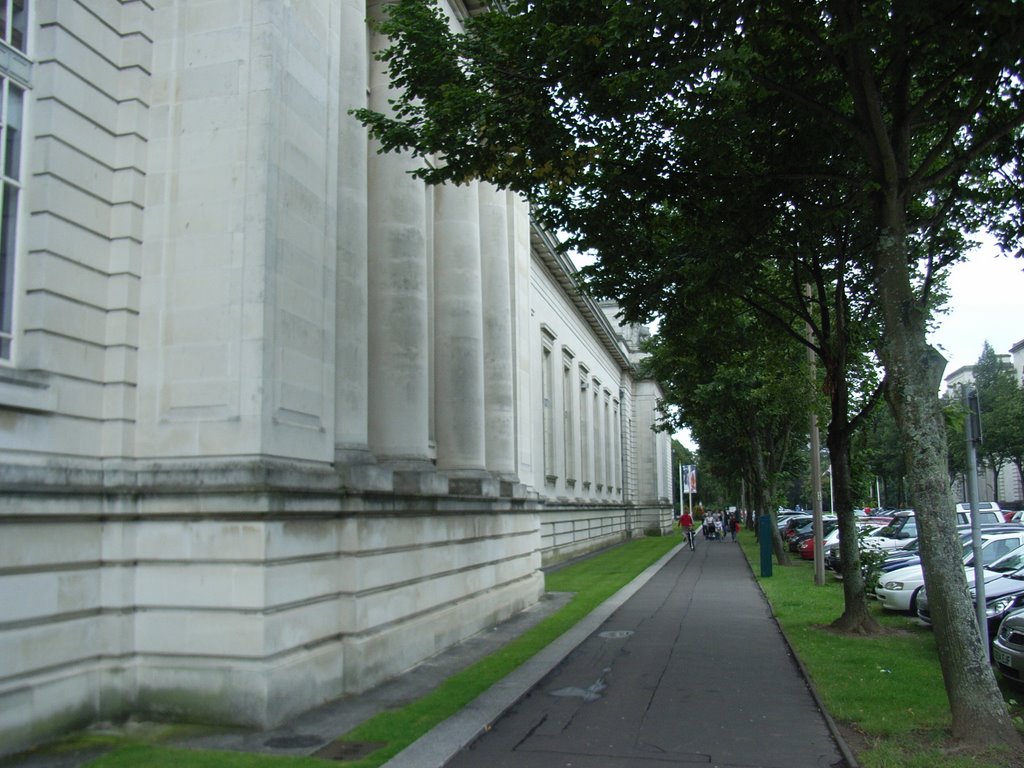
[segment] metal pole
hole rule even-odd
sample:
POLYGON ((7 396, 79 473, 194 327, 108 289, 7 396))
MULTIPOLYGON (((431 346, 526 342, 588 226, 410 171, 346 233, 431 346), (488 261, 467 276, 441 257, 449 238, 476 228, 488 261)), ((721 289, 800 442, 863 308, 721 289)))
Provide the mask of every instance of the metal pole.
MULTIPOLYGON (((688 476, 687 485, 688 489, 689 503, 689 510, 692 518, 693 512, 693 493, 692 489, 694 484, 692 478, 688 476)), ((689 465, 689 469, 688 474, 695 472, 696 465, 689 465)))
POLYGON ((683 466, 680 461, 678 465, 679 485, 679 517, 681 517, 684 511, 685 506, 683 482, 683 466))
MULTIPOLYGON (((822 507, 822 497, 820 451, 820 441, 817 415, 812 406, 810 421, 811 453, 811 468, 813 492, 813 530, 814 552, 814 584, 822 587, 825 583, 822 507)), ((813 332, 809 321, 805 328, 809 345, 807 351, 812 389, 816 387, 815 354, 810 345, 813 341, 813 332)), ((812 294, 809 283, 805 288, 805 294, 809 300, 812 294)))
POLYGON ((982 641, 982 647, 987 651, 989 642, 986 612, 984 569, 982 558, 982 545, 980 531, 976 449, 978 444, 982 441, 979 404, 977 391, 973 388, 966 393, 966 402, 968 414, 966 428, 967 450, 967 480, 971 509, 971 517, 972 547, 974 564, 977 618, 982 641))
POLYGON ((813 481, 813 525, 814 547, 814 580, 816 585, 821 586, 825 584, 823 543, 822 494, 820 450, 820 440, 816 413, 812 413, 810 419, 811 455, 811 470, 813 481))
POLYGON ((833 472, 831 462, 828 469, 830 484, 830 511, 832 516, 835 516, 834 495, 833 476, 833 472))

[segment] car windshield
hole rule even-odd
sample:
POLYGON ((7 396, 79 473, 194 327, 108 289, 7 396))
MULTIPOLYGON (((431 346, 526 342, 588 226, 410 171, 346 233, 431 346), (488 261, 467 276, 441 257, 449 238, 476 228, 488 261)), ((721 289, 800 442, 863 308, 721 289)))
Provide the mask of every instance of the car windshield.
POLYGON ((917 536, 916 521, 913 516, 901 516, 896 518, 887 526, 880 531, 877 535, 889 538, 909 539, 917 536))
MULTIPOLYGON (((1000 559, 988 566, 989 570, 1007 574, 1024 568, 1024 545, 1015 549, 1000 559)), ((1018 578, 1015 574, 1013 578, 1018 578)))
MULTIPOLYGON (((983 542, 982 557, 982 561, 986 566, 995 563, 1012 554, 1020 547, 1020 541, 1018 538, 997 538, 988 540, 983 542)), ((973 564, 973 556, 971 559, 973 564)))

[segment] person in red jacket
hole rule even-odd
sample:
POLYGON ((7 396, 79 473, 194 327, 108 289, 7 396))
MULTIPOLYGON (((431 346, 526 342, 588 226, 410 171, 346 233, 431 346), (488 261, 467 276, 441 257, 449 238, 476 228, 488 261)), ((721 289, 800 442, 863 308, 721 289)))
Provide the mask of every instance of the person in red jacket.
POLYGON ((685 509, 679 519, 679 525, 683 530, 683 534, 691 550, 695 550, 693 527, 693 518, 685 509))

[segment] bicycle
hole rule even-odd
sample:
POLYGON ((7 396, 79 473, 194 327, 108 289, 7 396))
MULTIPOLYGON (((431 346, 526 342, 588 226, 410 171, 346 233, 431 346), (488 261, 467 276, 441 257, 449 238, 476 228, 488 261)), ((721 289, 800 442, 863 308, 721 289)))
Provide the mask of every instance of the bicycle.
POLYGON ((691 551, 695 551, 695 534, 691 526, 685 530, 685 534, 688 545, 691 551))

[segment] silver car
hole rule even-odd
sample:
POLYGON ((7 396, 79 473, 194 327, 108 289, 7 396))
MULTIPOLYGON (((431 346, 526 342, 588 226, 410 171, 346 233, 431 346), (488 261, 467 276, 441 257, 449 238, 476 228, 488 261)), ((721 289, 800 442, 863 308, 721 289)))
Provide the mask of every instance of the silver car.
POLYGON ((1024 686, 1024 609, 1018 609, 1008 614, 1003 620, 996 635, 993 640, 992 649, 992 656, 1000 673, 1010 682, 1020 686, 1024 686))

